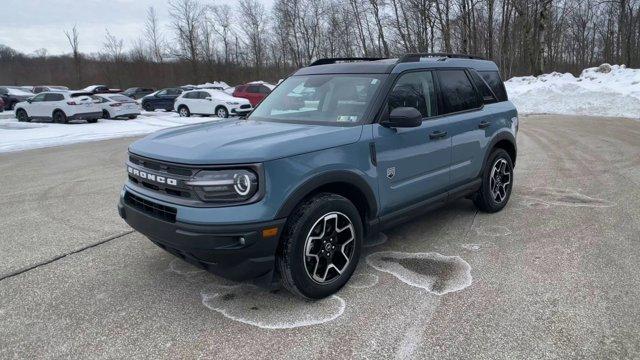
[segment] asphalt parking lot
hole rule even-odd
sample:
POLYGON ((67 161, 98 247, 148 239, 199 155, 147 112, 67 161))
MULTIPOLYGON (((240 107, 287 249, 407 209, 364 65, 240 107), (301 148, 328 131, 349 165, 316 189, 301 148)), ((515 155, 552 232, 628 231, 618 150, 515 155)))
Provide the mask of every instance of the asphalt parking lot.
POLYGON ((269 292, 246 285, 229 283, 175 259, 132 230, 117 216, 116 203, 125 175, 123 164, 130 138, 80 144, 0 155, 0 358, 249 358, 499 358, 639 358, 640 350, 640 120, 547 116, 522 117, 514 192, 507 209, 497 214, 478 213, 470 201, 461 200, 388 232, 367 250, 351 283, 335 296, 316 303, 301 302, 282 291, 269 292), (427 274, 435 283, 423 282, 427 274))

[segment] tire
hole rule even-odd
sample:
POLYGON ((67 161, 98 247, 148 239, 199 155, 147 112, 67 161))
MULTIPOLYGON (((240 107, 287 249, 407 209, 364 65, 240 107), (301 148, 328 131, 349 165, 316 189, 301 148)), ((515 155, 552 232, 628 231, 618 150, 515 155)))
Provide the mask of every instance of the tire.
POLYGON ((494 213, 503 209, 509 201, 513 186, 513 162, 508 153, 504 149, 498 148, 493 150, 487 161, 483 171, 481 188, 475 195, 473 199, 474 203, 480 210, 490 213, 494 213))
POLYGON ((142 106, 145 111, 149 111, 150 112, 155 111, 155 108, 148 103, 143 103, 142 106))
POLYGON ((29 122, 30 120, 27 113, 24 109, 18 109, 16 112, 16 116, 19 122, 29 122))
POLYGON ((321 193, 300 204, 291 215, 283 232, 276 262, 283 286, 295 295, 307 299, 322 299, 335 293, 345 285, 355 270, 360 256, 363 234, 363 227, 359 212, 349 200, 339 195, 328 193, 321 193), (331 232, 325 231, 331 228, 331 232))
POLYGON ((222 118, 227 118, 229 117, 229 113, 226 107, 222 106, 220 106, 216 108, 215 112, 217 117, 222 118))
POLYGON ((98 119, 94 118, 90 118, 92 119, 87 119, 87 123, 97 123, 98 121, 98 119))
POLYGON ((56 110, 53 114, 53 122, 58 123, 64 124, 68 123, 68 120, 66 115, 63 111, 59 110, 56 110))
POLYGON ((190 111, 187 106, 183 105, 182 105, 178 107, 178 112, 180 117, 190 117, 191 115, 190 111))
POLYGON ((127 118, 131 120, 138 118, 137 117, 137 115, 132 115, 127 118))
POLYGON ((103 110, 103 113, 102 118, 105 119, 111 119, 110 113, 106 110, 103 110))

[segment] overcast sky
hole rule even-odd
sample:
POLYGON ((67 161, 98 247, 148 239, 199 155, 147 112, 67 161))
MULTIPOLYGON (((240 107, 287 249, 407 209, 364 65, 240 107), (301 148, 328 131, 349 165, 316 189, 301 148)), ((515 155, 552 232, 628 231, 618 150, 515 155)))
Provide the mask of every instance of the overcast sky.
MULTIPOLYGON (((114 35, 125 40, 126 47, 130 48, 132 41, 140 37, 144 24, 146 9, 150 6, 154 6, 159 17, 161 24, 165 27, 169 25, 167 1, 163 0, 0 0, 0 7, 4 10, 0 22, 0 43, 25 53, 33 53, 36 49, 46 48, 49 54, 58 54, 71 52, 63 31, 70 29, 77 23, 79 31, 80 51, 87 53, 98 52, 103 46, 106 28, 114 35)), ((211 4, 227 2, 234 5, 238 0, 201 0, 201 2, 211 4)), ((273 0, 262 0, 269 7, 273 0)))

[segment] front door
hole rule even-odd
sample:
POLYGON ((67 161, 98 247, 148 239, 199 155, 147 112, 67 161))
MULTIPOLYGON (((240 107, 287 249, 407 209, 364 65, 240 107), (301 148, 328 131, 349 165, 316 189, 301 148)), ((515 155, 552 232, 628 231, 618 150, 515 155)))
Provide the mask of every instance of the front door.
POLYGON ((379 190, 382 216, 386 214, 432 197, 445 194, 449 185, 449 169, 451 157, 451 138, 448 133, 448 119, 436 116, 439 114, 435 77, 431 71, 422 70, 404 73, 399 77, 388 98, 388 111, 398 107, 415 107, 423 114, 423 121, 421 126, 414 128, 388 128, 375 123, 373 127, 373 135, 376 147, 379 190))

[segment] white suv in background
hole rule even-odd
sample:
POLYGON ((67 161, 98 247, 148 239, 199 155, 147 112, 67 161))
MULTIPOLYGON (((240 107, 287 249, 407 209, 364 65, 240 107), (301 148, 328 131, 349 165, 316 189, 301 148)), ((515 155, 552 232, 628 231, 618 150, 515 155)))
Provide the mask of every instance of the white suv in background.
POLYGON ((102 115, 102 109, 94 100, 91 93, 81 92, 55 91, 57 92, 43 92, 23 102, 16 104, 15 109, 15 114, 19 121, 30 121, 33 119, 43 119, 52 120, 57 123, 66 123, 70 120, 81 119, 87 120, 90 123, 95 123, 102 115))
POLYGON ((112 119, 120 117, 125 117, 129 119, 135 119, 141 112, 140 107, 134 99, 120 94, 97 94, 93 96, 98 102, 102 110, 102 117, 105 119, 112 119))
POLYGON ((250 103, 247 99, 234 97, 220 90, 204 89, 183 92, 176 100, 174 106, 175 110, 183 117, 187 117, 193 114, 202 115, 214 115, 221 118, 226 118, 230 116, 240 116, 245 115, 252 111, 253 109, 250 103))

